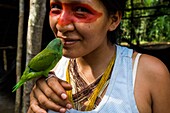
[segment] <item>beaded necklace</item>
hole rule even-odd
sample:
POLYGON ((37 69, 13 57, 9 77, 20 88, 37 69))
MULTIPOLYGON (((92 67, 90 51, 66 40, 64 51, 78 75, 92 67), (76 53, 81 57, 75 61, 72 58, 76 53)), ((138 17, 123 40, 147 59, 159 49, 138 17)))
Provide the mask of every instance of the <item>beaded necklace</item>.
MULTIPOLYGON (((98 84, 94 90, 94 91, 91 95, 88 100, 88 103, 85 109, 85 111, 89 111, 93 109, 94 107, 95 102, 98 96, 98 95, 102 89, 104 85, 107 81, 109 77, 112 70, 113 66, 115 62, 116 55, 114 55, 111 60, 103 75, 98 84)), ((74 105, 72 94, 72 90, 68 90, 70 91, 66 91, 68 95, 68 99, 72 102, 72 105, 74 105)), ((66 81, 69 83, 71 83, 70 79, 69 66, 66 71, 66 81)))

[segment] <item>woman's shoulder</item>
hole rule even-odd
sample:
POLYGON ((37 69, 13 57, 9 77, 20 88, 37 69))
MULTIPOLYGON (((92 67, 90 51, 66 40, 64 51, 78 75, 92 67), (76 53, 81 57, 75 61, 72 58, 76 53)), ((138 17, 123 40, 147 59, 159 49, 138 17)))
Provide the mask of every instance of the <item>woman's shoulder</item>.
POLYGON ((170 109, 168 107, 170 103, 170 96, 169 98, 170 92, 170 74, 167 68, 163 62, 159 59, 153 56, 145 54, 142 54, 140 58, 138 68, 136 80, 136 87, 135 89, 138 106, 142 105, 144 102, 144 100, 147 100, 148 103, 150 103, 150 107, 152 103, 154 111, 164 111, 165 113, 168 111, 169 113, 170 109), (139 98, 143 98, 142 100, 139 98), (167 104, 162 104, 165 103, 167 104))
POLYGON ((143 78, 151 85, 162 83, 169 79, 170 79, 170 75, 168 70, 165 64, 159 59, 153 56, 146 54, 142 54, 140 59, 139 62, 138 72, 139 76, 143 76, 141 77, 143 78))
POLYGON ((150 91, 151 93, 155 92, 159 93, 159 89, 160 90, 165 88, 166 89, 170 88, 170 74, 165 64, 159 59, 153 56, 145 54, 142 54, 140 59, 139 61, 137 77, 138 77, 138 81, 142 81, 142 83, 146 85, 146 86, 150 91))
POLYGON ((145 75, 150 75, 152 77, 169 77, 169 72, 165 64, 159 59, 153 56, 146 54, 142 54, 140 59, 139 70, 140 68, 141 72, 147 74, 145 75))

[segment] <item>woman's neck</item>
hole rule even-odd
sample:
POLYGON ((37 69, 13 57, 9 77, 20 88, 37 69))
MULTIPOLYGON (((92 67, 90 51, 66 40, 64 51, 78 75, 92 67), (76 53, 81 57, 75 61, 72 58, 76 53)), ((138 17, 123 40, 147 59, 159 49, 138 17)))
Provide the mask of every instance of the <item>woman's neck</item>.
POLYGON ((77 57, 76 62, 78 66, 78 71, 80 72, 80 76, 84 76, 82 77, 87 79, 86 80, 90 83, 97 79, 103 72, 104 74, 104 72, 108 65, 111 59, 115 54, 117 52, 115 52, 116 50, 115 45, 111 45, 109 46, 108 46, 104 48, 95 51, 90 54, 83 57, 78 58, 77 57))

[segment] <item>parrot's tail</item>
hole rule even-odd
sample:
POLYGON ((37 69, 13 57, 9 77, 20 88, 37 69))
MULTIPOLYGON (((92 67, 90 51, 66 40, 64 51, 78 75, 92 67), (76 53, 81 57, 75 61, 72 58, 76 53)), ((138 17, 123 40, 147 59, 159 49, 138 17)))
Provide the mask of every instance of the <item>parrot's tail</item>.
POLYGON ((19 81, 13 88, 12 92, 14 92, 20 87, 24 84, 24 81, 19 81))

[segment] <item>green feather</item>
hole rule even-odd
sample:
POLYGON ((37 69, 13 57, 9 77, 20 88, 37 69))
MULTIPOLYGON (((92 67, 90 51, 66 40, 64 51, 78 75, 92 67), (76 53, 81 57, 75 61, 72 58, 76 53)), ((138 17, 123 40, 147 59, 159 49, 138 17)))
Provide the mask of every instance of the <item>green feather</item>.
POLYGON ((48 44, 46 48, 39 53, 34 57, 31 59, 26 68, 23 74, 17 84, 13 87, 13 91, 12 92, 16 91, 18 88, 22 86, 25 82, 38 77, 43 76, 47 77, 50 70, 53 69, 60 59, 61 59, 62 55, 62 50, 63 46, 60 39, 56 38, 54 39, 48 44))

